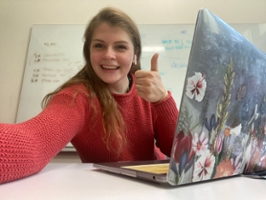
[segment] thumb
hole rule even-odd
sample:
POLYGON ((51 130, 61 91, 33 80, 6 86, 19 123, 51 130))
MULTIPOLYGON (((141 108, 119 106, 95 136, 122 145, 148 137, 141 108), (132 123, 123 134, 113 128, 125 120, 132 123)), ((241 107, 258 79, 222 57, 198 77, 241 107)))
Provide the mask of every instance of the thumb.
POLYGON ((150 71, 158 71, 158 60, 159 54, 157 53, 155 53, 151 59, 151 67, 150 71))

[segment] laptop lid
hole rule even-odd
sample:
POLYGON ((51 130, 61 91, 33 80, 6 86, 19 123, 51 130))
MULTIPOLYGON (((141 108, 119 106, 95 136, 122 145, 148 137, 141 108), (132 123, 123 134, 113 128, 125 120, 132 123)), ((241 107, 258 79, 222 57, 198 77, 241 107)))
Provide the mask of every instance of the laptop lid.
POLYGON ((185 81, 178 122, 173 145, 169 171, 167 176, 168 182, 172 185, 180 185, 221 178, 233 176, 251 171, 262 170, 266 168, 266 161, 265 157, 266 147, 266 137, 265 139, 266 128, 266 55, 252 44, 236 31, 218 17, 206 9, 203 9, 199 11, 192 44, 185 81))

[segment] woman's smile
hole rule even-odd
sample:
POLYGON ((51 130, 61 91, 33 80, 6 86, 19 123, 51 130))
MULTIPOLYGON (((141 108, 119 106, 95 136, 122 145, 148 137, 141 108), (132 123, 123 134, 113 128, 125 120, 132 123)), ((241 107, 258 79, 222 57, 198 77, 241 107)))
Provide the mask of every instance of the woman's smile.
POLYGON ((113 65, 102 65, 100 66, 104 69, 111 70, 115 70, 119 68, 118 66, 113 66, 115 65, 111 66, 113 65))

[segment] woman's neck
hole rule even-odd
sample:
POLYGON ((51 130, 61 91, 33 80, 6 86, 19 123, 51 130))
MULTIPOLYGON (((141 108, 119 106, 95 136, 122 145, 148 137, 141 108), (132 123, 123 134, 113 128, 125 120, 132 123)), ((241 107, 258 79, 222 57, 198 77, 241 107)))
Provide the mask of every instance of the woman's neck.
POLYGON ((111 93, 120 94, 124 94, 129 92, 130 90, 132 80, 130 79, 132 79, 130 75, 128 75, 126 79, 123 82, 125 83, 116 84, 118 85, 113 85, 109 84, 108 87, 111 93))

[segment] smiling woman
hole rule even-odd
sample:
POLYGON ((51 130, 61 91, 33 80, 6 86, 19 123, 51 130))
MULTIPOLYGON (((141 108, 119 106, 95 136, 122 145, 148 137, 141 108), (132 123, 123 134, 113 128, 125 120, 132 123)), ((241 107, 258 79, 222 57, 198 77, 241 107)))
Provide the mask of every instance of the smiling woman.
POLYGON ((113 27, 105 23, 95 29, 92 39, 92 42, 90 48, 90 59, 93 69, 99 78, 104 82, 108 84, 108 87, 111 92, 121 94, 126 93, 128 90, 129 81, 127 75, 129 72, 134 61, 134 47, 130 37, 129 36, 126 31, 119 27, 113 27))
POLYGON ((95 162, 153 160, 165 158, 163 154, 170 155, 178 113, 176 105, 171 93, 166 90, 162 82, 158 67, 158 53, 152 57, 150 71, 140 71, 141 42, 138 28, 129 16, 122 11, 114 8, 104 8, 90 21, 84 35, 83 53, 85 60, 85 64, 79 72, 53 92, 46 95, 43 101, 43 111, 31 119, 17 124, 0 124, 0 179, 0 183, 22 178, 38 172, 67 144, 71 142, 79 155, 82 162, 95 162))

